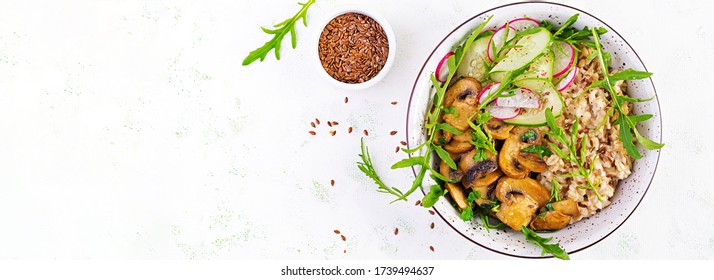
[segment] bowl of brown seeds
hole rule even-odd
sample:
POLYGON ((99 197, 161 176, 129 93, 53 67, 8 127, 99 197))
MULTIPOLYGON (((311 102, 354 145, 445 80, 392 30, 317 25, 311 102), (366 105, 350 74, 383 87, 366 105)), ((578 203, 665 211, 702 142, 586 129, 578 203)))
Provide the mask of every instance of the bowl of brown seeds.
POLYGON ((377 13, 368 9, 352 7, 341 7, 329 13, 319 26, 319 32, 316 37, 316 59, 320 74, 336 86, 346 89, 356 90, 368 88, 377 83, 387 74, 394 60, 396 43, 394 34, 390 26, 384 17, 377 13))

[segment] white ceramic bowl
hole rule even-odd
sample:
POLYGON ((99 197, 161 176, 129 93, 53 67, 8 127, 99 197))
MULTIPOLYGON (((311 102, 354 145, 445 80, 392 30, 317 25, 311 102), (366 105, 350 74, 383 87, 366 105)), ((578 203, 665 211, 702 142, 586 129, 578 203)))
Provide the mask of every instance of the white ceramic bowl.
MULTIPOLYGON (((487 28, 494 29, 511 19, 526 16, 539 20, 546 19, 559 25, 576 12, 580 15, 575 27, 605 27, 609 32, 602 36, 603 48, 613 55, 613 66, 645 70, 645 66, 633 49, 614 29, 587 12, 561 4, 542 2, 525 2, 505 5, 484 11, 459 25, 442 40, 426 60, 419 73, 413 87, 407 117, 407 134, 408 146, 413 147, 424 141, 425 137, 424 123, 427 110, 432 105, 430 98, 432 90, 429 76, 435 69, 440 59, 489 16, 494 15, 487 28)), ((660 151, 652 151, 639 147, 643 158, 634 162, 632 175, 620 182, 612 199, 612 204, 593 216, 589 217, 556 232, 540 234, 546 237, 552 237, 569 253, 574 253, 589 247, 604 239, 624 223, 637 207, 647 191, 654 175, 660 155, 660 151)), ((444 221, 466 239, 486 249, 506 255, 527 258, 543 258, 540 247, 525 241, 522 233, 511 230, 493 230, 489 232, 476 221, 468 222, 461 221, 460 214, 446 199, 441 199, 433 208, 444 221)), ((661 118, 658 99, 648 102, 634 104, 634 114, 651 114, 655 117, 637 126, 645 136, 661 143, 661 118)), ((628 81, 628 95, 639 98, 647 98, 657 94, 651 79, 628 81)), ((423 185, 428 186, 435 183, 428 178, 423 185)))
POLYGON ((326 80, 336 86, 344 89, 353 90, 359 90, 368 88, 376 84, 386 76, 390 69, 394 61, 396 54, 396 39, 393 31, 387 20, 380 14, 373 9, 360 6, 341 6, 329 11, 326 15, 318 24, 313 35, 313 44, 314 48, 313 55, 313 60, 319 74, 326 80), (387 37, 389 48, 387 59, 384 66, 376 76, 366 82, 353 84, 341 82, 330 76, 322 66, 319 56, 318 50, 320 35, 325 27, 331 20, 340 15, 352 12, 362 14, 370 17, 376 21, 383 29, 387 37))

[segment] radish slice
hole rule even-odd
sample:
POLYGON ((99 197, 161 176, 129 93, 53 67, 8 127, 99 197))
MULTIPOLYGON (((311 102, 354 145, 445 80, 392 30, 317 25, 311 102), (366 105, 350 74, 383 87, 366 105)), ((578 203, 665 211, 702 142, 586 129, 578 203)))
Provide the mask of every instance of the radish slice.
POLYGON ((573 46, 569 43, 565 42, 558 42, 553 44, 551 48, 555 56, 554 64, 553 69, 554 72, 553 77, 558 77, 567 73, 567 71, 571 68, 575 61, 575 50, 573 46))
POLYGON ((448 70, 441 70, 444 68, 448 69, 448 64, 446 63, 449 57, 455 54, 453 53, 455 52, 449 52, 444 56, 438 64, 436 69, 435 74, 437 81, 442 82, 440 83, 446 82, 447 76, 449 72, 448 70))
POLYGON ((556 87, 558 91, 562 91, 568 88, 574 81, 578 71, 578 67, 574 67, 556 86, 556 87))
POLYGON ((509 27, 513 28, 517 31, 522 31, 531 28, 540 26, 539 22, 533 19, 525 17, 521 18, 519 18, 509 21, 509 27))
POLYGON ((494 60, 495 54, 494 56, 492 45, 494 45, 497 54, 505 44, 508 41, 515 37, 516 30, 512 26, 508 32, 508 39, 504 38, 506 33, 505 26, 497 30, 492 36, 487 48, 488 48, 488 52, 487 52, 489 60, 492 61, 494 60))
POLYGON ((514 91, 515 96, 497 98, 495 102, 497 107, 503 107, 526 108, 539 108, 540 104, 539 98, 531 91, 525 88, 520 88, 514 91))
POLYGON ((499 87, 500 83, 498 82, 487 85, 480 93, 479 92, 478 99, 480 104, 486 101, 487 97, 495 91, 499 87))
POLYGON ((485 109, 490 113, 490 115, 496 119, 501 120, 505 120, 512 119, 516 117, 520 114, 521 110, 521 108, 506 107, 489 107, 485 109))

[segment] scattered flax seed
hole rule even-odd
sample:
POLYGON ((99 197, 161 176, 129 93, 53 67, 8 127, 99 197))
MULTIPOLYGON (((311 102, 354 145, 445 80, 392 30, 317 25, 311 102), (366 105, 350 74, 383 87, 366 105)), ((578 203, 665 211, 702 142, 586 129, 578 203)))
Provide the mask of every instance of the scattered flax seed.
POLYGON ((405 146, 408 144, 404 141, 400 141, 400 144, 404 146, 405 146))
POLYGON ((398 153, 400 149, 400 147, 398 146, 396 146, 395 153, 398 153))
POLYGON ((434 229, 435 225, 433 222, 430 224, 430 228, 433 229, 434 229))
POLYGON ((313 128, 317 127, 316 126, 314 122, 312 122, 310 123, 313 128))
POLYGON ((330 181, 332 187, 333 185, 334 187, 335 182, 334 178, 333 180, 330 181))
POLYGON ((397 131, 392 131, 391 130, 390 135, 396 135, 397 133, 397 131))
POLYGON ((314 131, 309 131, 309 134, 314 135, 316 135, 316 132, 314 131))
POLYGON ((333 121, 332 124, 335 125, 339 125, 339 123, 335 121, 333 121))
POLYGON ((398 233, 398 228, 395 228, 394 233, 394 235, 397 235, 398 233))
POLYGON ((432 215, 435 215, 435 212, 432 210, 427 211, 432 215))
POLYGON ((316 118, 315 121, 318 126, 320 123, 319 119, 316 118))
POLYGON ((346 241, 346 237, 343 235, 341 235, 341 239, 344 241, 346 241))
POLYGON ((346 249, 342 251, 344 252, 343 253, 347 254, 346 253, 346 249))
POLYGON ((421 204, 421 200, 417 200, 415 204, 415 206, 419 206, 421 204))
POLYGON ((392 105, 396 105, 399 103, 396 101, 391 102, 392 105))
POLYGON ((433 253, 435 251, 433 246, 429 246, 429 248, 433 253))
POLYGON ((332 123, 333 122, 329 121, 327 123, 329 127, 332 127, 332 123))
POLYGON ((353 128, 350 126, 348 129, 348 133, 352 133, 353 128))
POLYGON ((369 135, 367 130, 364 130, 363 132, 365 136, 368 136, 369 135))
POLYGON ((332 130, 329 132, 331 136, 335 136, 336 132, 335 130, 332 130))
POLYGON ((344 102, 344 103, 348 103, 348 97, 345 97, 344 102))
POLYGON ((340 234, 340 231, 338 230, 334 230, 335 235, 336 234, 340 234))

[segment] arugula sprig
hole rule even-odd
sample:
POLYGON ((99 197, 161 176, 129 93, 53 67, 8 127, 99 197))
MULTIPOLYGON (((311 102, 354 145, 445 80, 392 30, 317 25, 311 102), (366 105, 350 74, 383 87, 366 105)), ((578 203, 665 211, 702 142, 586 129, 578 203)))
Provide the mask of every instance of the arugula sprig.
POLYGON ((653 116, 648 114, 635 116, 630 116, 625 113, 622 102, 642 102, 650 100, 655 97, 645 100, 618 95, 614 88, 615 82, 621 80, 643 79, 651 76, 651 73, 637 71, 630 69, 611 75, 607 72, 610 65, 606 59, 605 53, 602 48, 598 32, 592 31, 592 35, 595 45, 595 51, 604 77, 602 85, 610 95, 613 103, 618 112, 618 118, 616 122, 620 127, 620 138, 627 153, 635 159, 643 158, 633 141, 633 134, 639 143, 647 149, 654 150, 662 148, 665 144, 656 142, 641 135, 635 123, 645 121, 653 116))
POLYGON ((297 3, 303 7, 293 16, 273 26, 276 29, 272 29, 261 27, 264 33, 269 34, 274 36, 271 40, 267 42, 262 46, 249 53, 242 63, 244 67, 259 59, 262 62, 270 51, 274 49, 274 52, 277 60, 280 60, 280 49, 283 38, 290 32, 292 48, 296 48, 296 41, 295 24, 301 19, 306 28, 307 26, 306 17, 308 9, 311 5, 315 3, 315 0, 309 0, 304 3, 297 3))
POLYGON ((402 192, 397 188, 389 187, 384 183, 376 172, 369 153, 369 149, 364 144, 363 137, 360 141, 361 145, 361 154, 358 154, 362 161, 357 163, 359 169, 367 176, 372 179, 378 186, 378 192, 394 194, 396 196, 401 196, 402 192))
POLYGON ((546 108, 545 114, 546 118, 546 122, 550 130, 545 133, 551 141, 558 142, 566 148, 565 152, 557 145, 552 142, 548 142, 550 149, 561 158, 575 163, 578 168, 579 176, 583 177, 586 182, 586 186, 578 186, 581 188, 591 189, 600 201, 603 201, 598 191, 600 181, 595 183, 590 179, 592 172, 592 167, 597 159, 597 153, 591 161, 587 157, 587 146, 588 140, 586 135, 580 140, 580 151, 575 147, 578 144, 577 137, 579 126, 578 118, 575 116, 575 121, 571 127, 570 137, 569 137, 557 123, 550 108, 546 108), (585 162, 590 162, 591 168, 585 168, 585 162))
POLYGON ((570 259, 568 254, 562 249, 558 243, 554 244, 549 244, 553 237, 547 238, 541 237, 537 235, 534 231, 525 226, 521 226, 521 231, 525 236, 526 240, 531 242, 542 248, 542 255, 549 253, 555 257, 561 259, 566 260, 570 259))
POLYGON ((593 31, 600 35, 607 33, 606 29, 602 27, 590 28, 586 26, 579 30, 571 26, 578 20, 579 14, 575 14, 567 19, 563 25, 559 27, 555 27, 549 22, 545 20, 541 22, 541 26, 547 28, 552 33, 555 40, 571 43, 573 45, 577 48, 580 44, 584 44, 594 48, 594 42, 590 38, 593 31))

